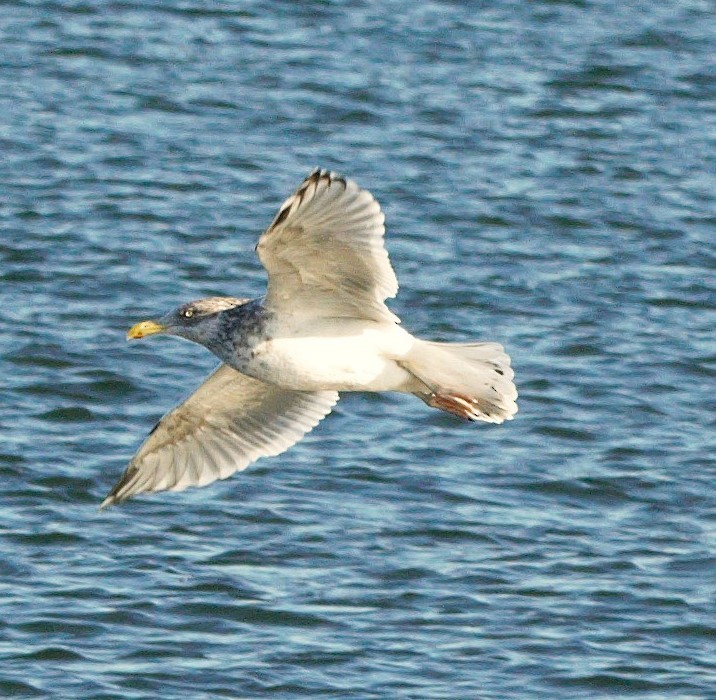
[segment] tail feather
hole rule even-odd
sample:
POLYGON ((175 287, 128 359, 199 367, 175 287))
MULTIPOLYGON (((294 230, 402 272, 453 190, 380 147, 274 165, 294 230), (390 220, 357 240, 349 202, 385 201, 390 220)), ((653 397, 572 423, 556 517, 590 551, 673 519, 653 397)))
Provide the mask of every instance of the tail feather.
POLYGON ((439 343, 419 341, 401 364, 408 371, 420 382, 420 388, 412 392, 426 403, 431 406, 469 420, 480 420, 497 424, 512 419, 517 411, 517 391, 513 381, 514 373, 510 365, 510 359, 500 344, 490 342, 472 343, 439 343))

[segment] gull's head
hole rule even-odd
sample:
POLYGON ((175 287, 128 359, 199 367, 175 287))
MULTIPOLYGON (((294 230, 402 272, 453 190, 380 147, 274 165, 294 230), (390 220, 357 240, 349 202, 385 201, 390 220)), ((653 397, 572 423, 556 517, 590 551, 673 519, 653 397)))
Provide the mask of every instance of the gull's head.
POLYGON ((187 303, 170 312, 158 319, 141 321, 130 328, 127 334, 127 339, 139 339, 151 335, 162 334, 173 335, 204 344, 206 340, 216 334, 220 314, 232 308, 246 303, 247 299, 239 299, 231 297, 211 297, 187 303))

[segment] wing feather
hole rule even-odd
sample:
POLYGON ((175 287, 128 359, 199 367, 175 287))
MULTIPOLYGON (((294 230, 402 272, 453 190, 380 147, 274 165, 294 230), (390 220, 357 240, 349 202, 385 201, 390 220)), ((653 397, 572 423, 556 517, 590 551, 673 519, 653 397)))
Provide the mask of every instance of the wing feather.
POLYGON ((384 246, 384 216, 378 203, 368 191, 360 189, 354 182, 324 170, 314 170, 304 181, 294 194, 285 201, 271 225, 258 241, 257 252, 270 277, 265 305, 278 313, 326 317, 343 317, 398 322, 397 318, 384 304, 385 299, 394 297, 398 289, 398 283, 384 246))
POLYGON ((166 490, 179 491, 191 486, 202 486, 219 479, 224 479, 261 457, 280 454, 298 441, 329 413, 338 399, 338 394, 332 391, 314 392, 291 391, 250 378, 225 365, 221 365, 186 401, 165 415, 152 431, 131 461, 123 475, 103 502, 101 508, 120 502, 139 493, 166 490))

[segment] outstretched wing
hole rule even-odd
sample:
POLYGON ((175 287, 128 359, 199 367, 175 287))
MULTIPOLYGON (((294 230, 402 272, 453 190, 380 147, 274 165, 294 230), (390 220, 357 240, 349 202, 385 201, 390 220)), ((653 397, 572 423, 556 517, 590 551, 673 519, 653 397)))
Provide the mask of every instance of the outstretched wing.
POLYGON ((167 490, 179 491, 191 486, 202 486, 245 468, 260 457, 280 454, 298 441, 329 413, 339 397, 335 391, 312 392, 290 391, 248 377, 225 365, 221 365, 188 399, 163 417, 139 449, 121 478, 103 502, 101 508, 117 503, 140 493, 167 490))
POLYGON ((398 283, 384 246, 384 216, 378 203, 369 192, 358 187, 354 182, 324 170, 314 170, 304 181, 294 194, 285 201, 271 225, 258 241, 257 252, 270 277, 265 305, 278 313, 327 317, 342 317, 399 322, 385 305, 383 300, 396 296, 398 283))

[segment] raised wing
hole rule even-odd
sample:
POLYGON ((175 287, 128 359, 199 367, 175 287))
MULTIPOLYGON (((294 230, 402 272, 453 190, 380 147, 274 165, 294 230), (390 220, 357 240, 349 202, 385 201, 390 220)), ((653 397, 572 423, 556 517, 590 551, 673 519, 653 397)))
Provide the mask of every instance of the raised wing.
POLYGON ((265 305, 278 313, 327 317, 344 317, 399 322, 383 302, 397 294, 398 283, 383 243, 385 218, 378 203, 368 191, 360 189, 354 182, 324 170, 314 170, 304 181, 294 194, 285 201, 271 225, 259 240, 256 251, 270 278, 265 305))
POLYGON ((155 427, 131 461, 124 474, 99 507, 103 508, 141 493, 166 490, 179 491, 191 486, 202 486, 245 468, 260 457, 280 454, 298 441, 329 413, 338 399, 338 393, 333 391, 313 392, 289 391, 248 377, 225 365, 221 365, 186 401, 165 415, 155 427))

